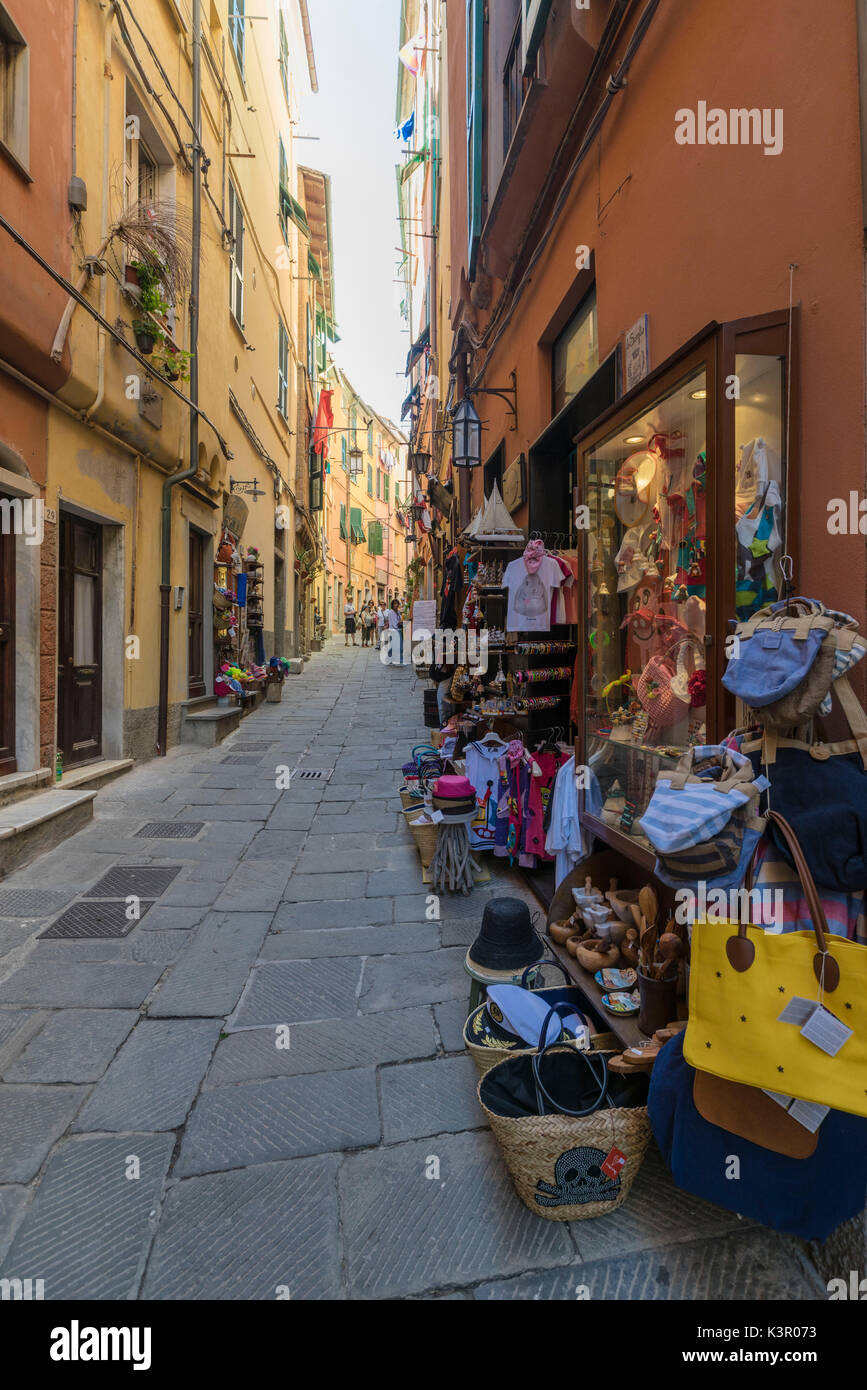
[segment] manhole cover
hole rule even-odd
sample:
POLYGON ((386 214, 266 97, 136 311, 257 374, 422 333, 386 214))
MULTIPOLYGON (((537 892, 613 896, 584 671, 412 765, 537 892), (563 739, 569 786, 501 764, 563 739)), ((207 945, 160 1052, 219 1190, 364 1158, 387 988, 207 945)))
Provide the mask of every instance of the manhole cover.
POLYGON ((158 839, 193 839, 203 829, 205 823, 195 822, 171 821, 167 822, 154 822, 146 824, 136 833, 136 837, 158 839))
POLYGON ((125 898, 131 894, 144 899, 156 899, 162 895, 181 871, 182 867, 119 866, 107 872, 85 896, 89 899, 125 898))
POLYGON ((260 742, 240 742, 233 745, 232 750, 232 754, 258 752, 264 754, 272 745, 273 741, 268 740, 260 742))
POLYGON ((106 901, 102 902, 79 902, 74 904, 40 935, 39 939, 64 938, 114 938, 126 936, 149 909, 150 903, 140 903, 137 918, 128 919, 126 902, 106 901))
POLYGON ((0 891, 0 917, 7 917, 19 919, 50 917, 60 910, 72 895, 67 893, 58 893, 42 890, 19 889, 0 891))
POLYGON ((247 765, 255 765, 259 763, 261 755, 256 754, 234 753, 221 759, 222 764, 247 765))

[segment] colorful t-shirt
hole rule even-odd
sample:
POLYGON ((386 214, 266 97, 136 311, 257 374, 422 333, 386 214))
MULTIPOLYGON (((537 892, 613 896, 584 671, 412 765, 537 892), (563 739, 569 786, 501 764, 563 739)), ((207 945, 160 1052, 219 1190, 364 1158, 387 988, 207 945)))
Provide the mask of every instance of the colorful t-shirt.
POLYGON ((554 559, 546 555, 535 573, 529 573, 522 558, 511 561, 504 572, 503 585, 508 591, 508 603, 506 625, 508 631, 519 632, 550 632, 550 621, 552 592, 560 587, 563 581, 563 573, 554 559))

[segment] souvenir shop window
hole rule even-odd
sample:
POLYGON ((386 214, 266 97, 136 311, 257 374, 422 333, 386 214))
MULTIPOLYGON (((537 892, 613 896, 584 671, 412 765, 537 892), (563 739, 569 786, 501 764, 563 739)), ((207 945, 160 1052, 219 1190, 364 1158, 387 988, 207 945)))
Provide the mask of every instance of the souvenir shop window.
POLYGON ((674 766, 684 748, 706 741, 707 501, 708 370, 702 363, 641 412, 628 416, 586 448, 582 457, 581 491, 585 525, 580 528, 584 543, 583 697, 585 760, 595 774, 594 797, 598 815, 612 827, 644 844, 637 822, 646 806, 661 767, 674 766))
POLYGON ((776 354, 736 353, 735 362, 738 395, 735 405, 735 501, 734 508, 736 549, 735 614, 743 622, 762 607, 780 597, 781 583, 780 561, 785 530, 785 358, 776 354))

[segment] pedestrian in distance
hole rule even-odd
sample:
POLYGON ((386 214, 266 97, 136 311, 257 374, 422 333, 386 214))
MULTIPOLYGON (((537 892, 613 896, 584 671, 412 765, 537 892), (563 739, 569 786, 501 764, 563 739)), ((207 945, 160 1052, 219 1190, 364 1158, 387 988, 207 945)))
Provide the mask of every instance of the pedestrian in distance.
POLYGON ((352 640, 352 645, 357 645, 355 636, 356 632, 356 611, 353 603, 351 599, 347 598, 344 608, 345 640, 344 645, 348 647, 350 636, 352 640))
POLYGON ((399 600, 395 598, 392 602, 387 614, 387 626, 389 630, 396 630, 399 634, 400 658, 401 665, 403 661, 403 623, 401 613, 401 609, 399 600))
POLYGON ((372 645, 376 622, 372 600, 368 602, 362 611, 362 646, 367 647, 372 645))

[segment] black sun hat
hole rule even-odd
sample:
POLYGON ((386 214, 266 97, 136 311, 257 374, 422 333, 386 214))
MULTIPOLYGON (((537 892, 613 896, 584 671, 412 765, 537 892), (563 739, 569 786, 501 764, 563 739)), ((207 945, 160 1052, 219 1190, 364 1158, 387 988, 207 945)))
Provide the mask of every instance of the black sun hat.
POLYGON ((523 900, 510 897, 495 897, 485 905, 481 929, 468 954, 468 962, 481 968, 502 971, 519 970, 540 960, 544 953, 544 947, 534 929, 529 908, 523 900))

